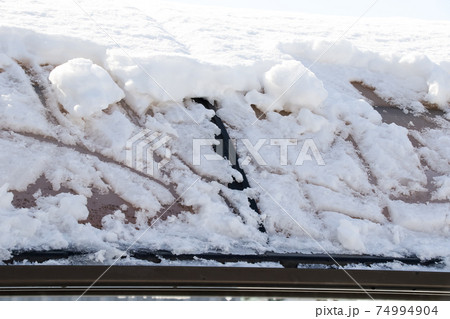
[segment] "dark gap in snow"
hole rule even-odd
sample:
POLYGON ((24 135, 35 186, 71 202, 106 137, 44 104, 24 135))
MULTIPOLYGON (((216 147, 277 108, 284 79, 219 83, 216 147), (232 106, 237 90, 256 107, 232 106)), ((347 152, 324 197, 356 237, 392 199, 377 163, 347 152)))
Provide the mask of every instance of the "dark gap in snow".
POLYGON ((434 121, 434 117, 445 114, 441 111, 437 110, 430 110, 426 113, 418 114, 408 113, 404 113, 401 109, 394 107, 383 107, 375 106, 374 109, 382 115, 383 122, 389 124, 393 123, 400 126, 404 127, 410 130, 415 130, 420 131, 426 128, 437 128, 438 126, 436 122, 434 121))
POLYGON ((391 222, 392 222, 392 220, 390 212, 388 207, 384 207, 382 210, 383 217, 384 215, 388 221, 391 222))
MULTIPOLYGON (((250 105, 256 116, 258 120, 262 120, 266 119, 266 113, 260 110, 255 104, 252 104, 250 105)), ((274 111, 277 113, 281 115, 282 116, 288 116, 292 114, 291 112, 283 110, 279 111, 274 111)))
POLYGON ((361 95, 368 99, 370 104, 374 106, 383 107, 394 107, 394 106, 380 97, 375 91, 376 89, 362 82, 358 81, 352 81, 351 84, 359 91, 361 95))
MULTIPOLYGON (((22 69, 28 77, 33 88, 41 103, 44 107, 46 111, 46 116, 49 121, 50 122, 57 125, 60 124, 56 117, 52 114, 48 105, 46 94, 49 94, 43 78, 36 69, 42 66, 32 66, 22 62, 16 60, 16 62, 22 69)), ((66 111, 59 104, 60 111, 63 113, 66 111)), ((48 68, 54 68, 47 64, 41 67, 48 68)))
POLYGON ((346 140, 352 144, 359 159, 364 167, 367 174, 369 183, 374 186, 378 185, 378 181, 377 178, 372 172, 368 163, 362 155, 358 145, 354 139, 351 135, 349 135, 346 140))
MULTIPOLYGON (((216 139, 221 143, 213 149, 220 155, 231 162, 232 168, 236 170, 241 174, 243 178, 242 182, 238 182, 234 178, 232 183, 228 184, 228 188, 233 190, 237 190, 242 191, 250 187, 248 180, 245 173, 241 167, 240 167, 235 146, 231 140, 226 128, 221 118, 217 116, 217 106, 215 102, 213 106, 207 99, 203 98, 192 98, 193 101, 202 105, 206 108, 214 111, 215 115, 212 117, 211 122, 215 124, 221 131, 220 135, 216 135, 216 139)), ((248 198, 250 208, 256 212, 256 213, 261 214, 261 213, 254 198, 248 198)), ((265 226, 261 222, 258 229, 265 234, 266 231, 265 226)))
POLYGON ((44 107, 46 104, 46 99, 44 93, 45 88, 43 86, 39 81, 36 76, 36 72, 33 70, 31 66, 26 65, 23 63, 17 61, 18 65, 24 70, 25 74, 29 77, 30 81, 31 84, 39 99, 44 107))
POLYGON ((118 104, 123 109, 127 116, 130 121, 137 126, 139 126, 141 127, 139 115, 135 113, 131 107, 130 107, 124 99, 118 102, 118 104))
POLYGON ((255 104, 251 104, 251 107, 255 113, 255 114, 257 118, 257 119, 261 120, 266 118, 265 112, 264 114, 255 104))
POLYGON ((118 195, 112 192, 104 193, 94 187, 91 191, 92 191, 92 196, 87 199, 87 207, 89 211, 89 215, 87 219, 82 223, 90 223, 94 227, 98 228, 102 228, 102 218, 107 215, 113 214, 117 211, 121 211, 125 216, 128 223, 134 224, 136 221, 135 213, 136 209, 133 205, 128 202, 124 200, 118 195))
POLYGON ((389 199, 396 200, 401 200, 407 203, 417 203, 415 204, 422 203, 447 203, 447 200, 442 200, 432 199, 432 193, 436 191, 437 189, 436 185, 433 182, 433 178, 442 175, 442 174, 436 172, 430 169, 425 169, 424 172, 427 178, 427 184, 425 187, 428 191, 419 192, 415 192, 408 196, 404 195, 398 196, 394 198, 392 197, 389 199))
POLYGON ((161 220, 162 221, 166 220, 170 217, 173 216, 177 217, 179 215, 183 212, 186 212, 194 214, 193 208, 191 207, 186 206, 182 204, 182 199, 180 198, 174 202, 169 205, 165 205, 157 212, 155 216, 151 218, 148 222, 149 226, 156 222, 157 220, 161 220))
POLYGON ((59 190, 54 190, 52 184, 42 175, 33 183, 28 185, 27 189, 25 191, 21 191, 11 190, 14 196, 12 201, 12 205, 17 208, 30 208, 36 206, 36 197, 32 195, 39 194, 39 197, 55 196, 62 193, 68 193, 75 194, 73 191, 63 186, 61 186, 59 190))
POLYGON ((288 116, 293 113, 283 110, 280 111, 278 111, 279 114, 283 116, 288 116))
POLYGON ((354 82, 356 81, 350 83, 360 92, 363 97, 365 97, 378 113, 382 116, 383 122, 389 124, 393 123, 406 128, 419 131, 425 128, 435 128, 438 126, 435 120, 436 117, 443 116, 444 112, 435 108, 429 109, 424 113, 414 113, 412 112, 406 113, 400 108, 386 101, 374 92, 376 89, 361 82, 354 82))
MULTIPOLYGON (((124 200, 116 194, 111 192, 103 193, 99 190, 93 187, 91 197, 87 198, 87 207, 89 211, 89 217, 81 223, 90 223, 93 227, 100 228, 102 227, 101 219, 105 216, 113 213, 118 210, 122 211, 129 223, 135 223, 135 213, 136 209, 129 203, 124 200)), ((44 175, 42 175, 33 183, 28 185, 27 189, 23 191, 12 190, 13 196, 12 205, 17 208, 31 208, 36 206, 36 199, 38 198, 53 196, 64 193, 76 194, 74 191, 66 187, 62 186, 57 190, 55 190, 49 180, 46 179, 44 175)))
MULTIPOLYGON (((408 134, 408 137, 410 141, 414 148, 418 148, 423 147, 423 144, 416 139, 415 137, 410 134, 408 134)), ((425 166, 425 163, 422 159, 421 161, 421 165, 424 166, 425 166)))
POLYGON ((432 103, 422 100, 420 100, 420 103, 427 109, 431 112, 432 111, 442 112, 442 111, 437 104, 432 103))
POLYGON ((57 105, 59 110, 62 114, 66 115, 69 113, 64 109, 63 105, 58 102, 57 105))

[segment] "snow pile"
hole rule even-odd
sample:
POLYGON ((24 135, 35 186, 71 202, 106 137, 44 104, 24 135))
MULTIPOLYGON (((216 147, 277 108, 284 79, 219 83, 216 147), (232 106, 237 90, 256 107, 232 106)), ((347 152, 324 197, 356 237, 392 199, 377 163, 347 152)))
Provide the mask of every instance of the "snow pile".
POLYGON ((28 61, 32 60, 38 64, 53 64, 58 65, 75 58, 88 58, 96 63, 101 65, 104 60, 106 51, 105 47, 94 43, 91 41, 75 38, 65 35, 51 35, 39 33, 26 29, 21 28, 0 26, 0 51, 13 58, 23 61, 28 61))
POLYGON ((223 97, 226 92, 239 91, 246 91, 260 87, 257 77, 252 68, 243 66, 234 68, 201 63, 191 58, 180 56, 154 56, 149 58, 134 60, 113 53, 107 60, 107 66, 112 75, 120 84, 126 94, 126 100, 136 113, 143 114, 153 105, 166 102, 181 102, 184 98, 207 96, 213 98, 223 97))
POLYGON ((327 91, 324 89, 323 84, 315 75, 300 62, 292 60, 288 60, 276 65, 264 74, 262 84, 264 91, 264 95, 254 90, 245 95, 248 102, 255 105, 264 112, 271 111, 279 111, 298 112, 300 108, 305 107, 311 109, 315 109, 319 107, 327 97, 327 91))
POLYGON ((319 64, 325 64, 342 66, 343 74, 347 74, 348 81, 357 80, 363 80, 369 84, 375 83, 380 95, 393 100, 401 93, 393 90, 392 86, 378 82, 372 82, 367 71, 386 76, 393 76, 397 78, 400 85, 406 93, 408 101, 398 101, 405 103, 420 100, 435 104, 443 110, 449 110, 450 96, 450 73, 444 67, 431 61, 427 56, 420 54, 399 55, 395 54, 380 54, 356 48, 351 42, 344 40, 333 43, 323 40, 311 40, 311 41, 283 43, 278 46, 281 51, 290 55, 296 59, 302 61, 306 60, 312 62, 320 57, 319 64))
POLYGON ((49 78, 57 94, 58 100, 71 115, 78 117, 88 117, 105 109, 111 104, 121 100, 124 96, 123 92, 114 82, 105 70, 88 59, 78 58, 69 61, 55 68, 50 74, 49 78))

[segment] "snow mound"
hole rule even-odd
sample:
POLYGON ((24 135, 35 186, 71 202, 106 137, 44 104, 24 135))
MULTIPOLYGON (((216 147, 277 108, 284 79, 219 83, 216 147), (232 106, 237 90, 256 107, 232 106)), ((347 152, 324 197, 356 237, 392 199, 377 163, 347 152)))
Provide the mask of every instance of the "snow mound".
POLYGON ((323 102, 327 97, 328 93, 324 88, 322 81, 317 78, 314 73, 305 67, 301 62, 293 60, 286 60, 274 66, 264 74, 262 82, 264 90, 264 94, 260 93, 254 90, 245 95, 248 102, 255 105, 264 112, 273 111, 279 111, 298 112, 301 108, 305 107, 313 110, 319 108, 323 102))
MULTIPOLYGON (((422 54, 412 53, 406 55, 390 54, 381 54, 374 52, 361 50, 348 41, 344 40, 333 43, 323 40, 314 40, 301 42, 281 43, 278 46, 281 52, 291 55, 294 59, 302 61, 305 60, 314 61, 320 56, 319 63, 321 64, 345 67, 345 73, 352 74, 347 80, 351 81, 355 79, 353 77, 359 78, 369 71, 375 74, 384 75, 384 77, 393 76, 398 79, 407 90, 410 100, 418 99, 435 104, 442 110, 448 110, 450 101, 450 88, 448 84, 450 81, 450 74, 445 67, 445 63, 437 64, 432 61, 426 56, 422 54), (364 70, 356 75, 352 70, 364 70)), ((378 79, 377 84, 378 93, 384 97, 389 98, 399 94, 397 87, 394 93, 388 83, 384 88, 382 83, 378 79)), ((371 80, 364 79, 366 83, 371 80)))
POLYGON ((58 101, 63 105, 64 109, 74 116, 79 117, 88 117, 106 108, 111 104, 121 100, 125 96, 124 92, 120 89, 105 70, 88 59, 80 58, 75 58, 57 67, 50 73, 49 78, 57 94, 58 101))
POLYGON ((173 55, 167 56, 152 56, 138 61, 122 56, 112 54, 107 59, 107 65, 110 72, 126 93, 126 100, 136 113, 144 114, 151 105, 163 102, 180 102, 187 97, 207 96, 217 98, 223 97, 226 92, 233 91, 247 91, 252 89, 259 88, 258 78, 251 67, 239 66, 233 68, 221 65, 213 65, 199 62, 191 58, 173 55))
POLYGON ((58 65, 63 63, 68 60, 81 57, 88 58, 99 64, 104 62, 107 49, 103 46, 90 41, 72 37, 65 35, 45 34, 26 29, 13 27, 0 26, 0 51, 12 58, 23 61, 32 60, 39 64, 49 64, 58 65))

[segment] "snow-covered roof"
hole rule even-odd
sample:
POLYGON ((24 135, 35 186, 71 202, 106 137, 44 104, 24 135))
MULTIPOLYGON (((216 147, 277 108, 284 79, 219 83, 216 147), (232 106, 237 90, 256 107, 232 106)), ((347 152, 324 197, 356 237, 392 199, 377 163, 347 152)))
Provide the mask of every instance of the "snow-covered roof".
POLYGON ((99 263, 117 257, 130 246, 181 253, 223 252, 227 253, 304 252, 418 256, 422 258, 450 257, 450 40, 450 23, 402 19, 364 19, 348 30, 354 19, 289 13, 203 8, 152 2, 75 2, 72 7, 58 7, 48 1, 8 2, 3 7, 0 28, 0 259, 7 260, 13 250, 71 249, 92 252, 99 263), (222 131, 219 119, 233 142, 239 170, 229 154, 227 161, 217 154, 222 131), (246 181, 249 187, 229 187, 246 181))

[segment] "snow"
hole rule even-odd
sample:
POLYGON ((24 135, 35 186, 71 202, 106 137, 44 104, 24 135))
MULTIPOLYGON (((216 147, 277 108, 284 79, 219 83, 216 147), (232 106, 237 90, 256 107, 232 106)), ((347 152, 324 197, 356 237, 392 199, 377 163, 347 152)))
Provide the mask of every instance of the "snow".
POLYGON ((8 184, 4 184, 0 189, 0 209, 4 210, 5 209, 11 208, 11 202, 13 198, 13 195, 14 194, 6 192, 8 191, 8 184))
POLYGON ((441 232, 448 235, 450 228, 450 204, 448 203, 442 205, 429 203, 425 204, 410 204, 398 201, 394 201, 390 203, 390 212, 394 222, 404 227, 415 231, 428 232, 432 233, 441 232))
POLYGON ((366 249, 360 235, 360 232, 358 227, 347 220, 341 220, 337 230, 337 235, 338 239, 344 248, 358 252, 362 252, 366 251, 366 249))
POLYGON ((111 104, 119 101, 124 97, 124 93, 115 83, 104 69, 94 63, 90 60, 82 58, 76 58, 56 67, 50 72, 49 79, 56 92, 58 100, 71 115, 79 117, 88 117, 105 109, 111 104))
POLYGON ((314 109, 319 107, 327 97, 327 92, 323 87, 323 83, 309 70, 299 61, 288 60, 274 66, 264 74, 262 81, 265 96, 261 96, 255 91, 250 91, 246 96, 247 100, 250 104, 254 104, 264 112, 271 111, 280 111, 297 112, 299 108, 304 107, 314 109))
POLYGON ((0 115, 1 113, 0 122, 3 128, 19 129, 30 132, 41 133, 51 130, 45 116, 45 110, 40 107, 39 99, 32 87, 30 81, 21 67, 10 58, 4 54, 0 52, 0 69, 4 70, 0 75, 0 115))
MULTIPOLYGON (((28 61, 32 60, 38 64, 50 64, 59 65, 71 59, 78 58, 88 58, 99 64, 103 63, 104 56, 106 52, 105 47, 94 43, 89 40, 71 37, 64 32, 59 35, 54 34, 50 37, 46 34, 37 33, 29 29, 23 29, 23 25, 27 24, 24 21, 14 27, 6 27, 11 21, 6 18, 2 20, 2 25, 0 29, 0 36, 2 40, 0 44, 1 51, 8 56, 21 61, 28 61)), ((21 14, 15 8, 6 15, 11 14, 14 22, 16 14, 21 14)), ((21 2, 22 9, 27 7, 32 8, 32 3, 27 4, 21 2)), ((39 19, 39 14, 35 15, 27 15, 30 17, 39 19)), ((40 4, 48 5, 43 2, 40 4)))
POLYGON ((439 257, 450 259, 450 176, 450 124, 450 51, 449 22, 365 18, 341 40, 334 42, 353 21, 349 18, 231 9, 216 10, 206 7, 168 4, 160 1, 97 2, 79 1, 91 18, 76 6, 55 6, 49 1, 4 2, 0 33, 0 258, 7 259, 13 249, 78 249, 92 253, 94 262, 109 263, 131 244, 138 248, 170 250, 175 253, 221 252, 226 253, 298 252, 397 255, 417 255, 424 258, 439 257), (218 102, 216 110, 236 144, 240 162, 252 188, 242 191, 228 189, 227 184, 243 178, 226 160, 208 161, 204 156, 215 154, 211 144, 201 147, 201 166, 193 163, 194 139, 213 140, 221 131, 211 122, 214 112, 191 100, 195 96, 218 102), (169 161, 155 176, 140 172, 127 163, 127 140, 147 129, 170 139, 154 153, 160 157, 170 153, 169 161), (438 108, 440 113, 429 120, 430 127, 391 125, 349 82, 358 81, 373 87, 380 97, 409 114, 428 117, 428 107, 438 108), (123 201, 100 219, 101 229, 86 222, 96 193, 113 194, 123 201), (54 194, 40 189, 34 192, 35 204, 23 208, 13 204, 18 193, 25 192, 42 177, 51 184, 54 194), (261 216, 248 206, 248 196, 256 199, 261 216), (259 154, 264 163, 258 162, 248 148, 259 154), (317 149, 323 162, 317 162, 312 150, 317 149), (262 221, 267 231, 264 235, 257 228, 262 221), (420 200, 420 194, 431 192, 427 200, 420 200), (304 149, 308 151, 304 161, 298 160, 304 149), (312 142, 315 148, 302 148, 312 142), (286 162, 280 161, 285 150, 286 162))
POLYGON ((280 50, 298 59, 306 59, 309 61, 313 61, 320 57, 321 63, 350 67, 350 72, 354 74, 349 76, 349 80, 363 80, 370 85, 371 83, 365 76, 357 75, 351 71, 359 70, 370 71, 374 73, 380 73, 386 75, 392 75, 402 82, 402 89, 407 91, 406 101, 398 99, 399 92, 392 90, 392 86, 386 86, 378 80, 376 84, 378 93, 383 97, 393 100, 401 105, 412 102, 414 100, 423 100, 435 104, 439 107, 444 110, 448 109, 449 95, 447 83, 450 81, 450 73, 441 66, 433 62, 426 56, 422 54, 412 53, 405 55, 400 55, 396 53, 387 53, 381 54, 369 51, 359 49, 350 42, 345 40, 340 41, 335 44, 325 40, 310 40, 312 41, 285 43, 280 44, 280 50))
POLYGON ((434 178, 434 182, 438 188, 437 189, 433 195, 433 199, 442 200, 450 200, 450 176, 439 176, 434 178))

